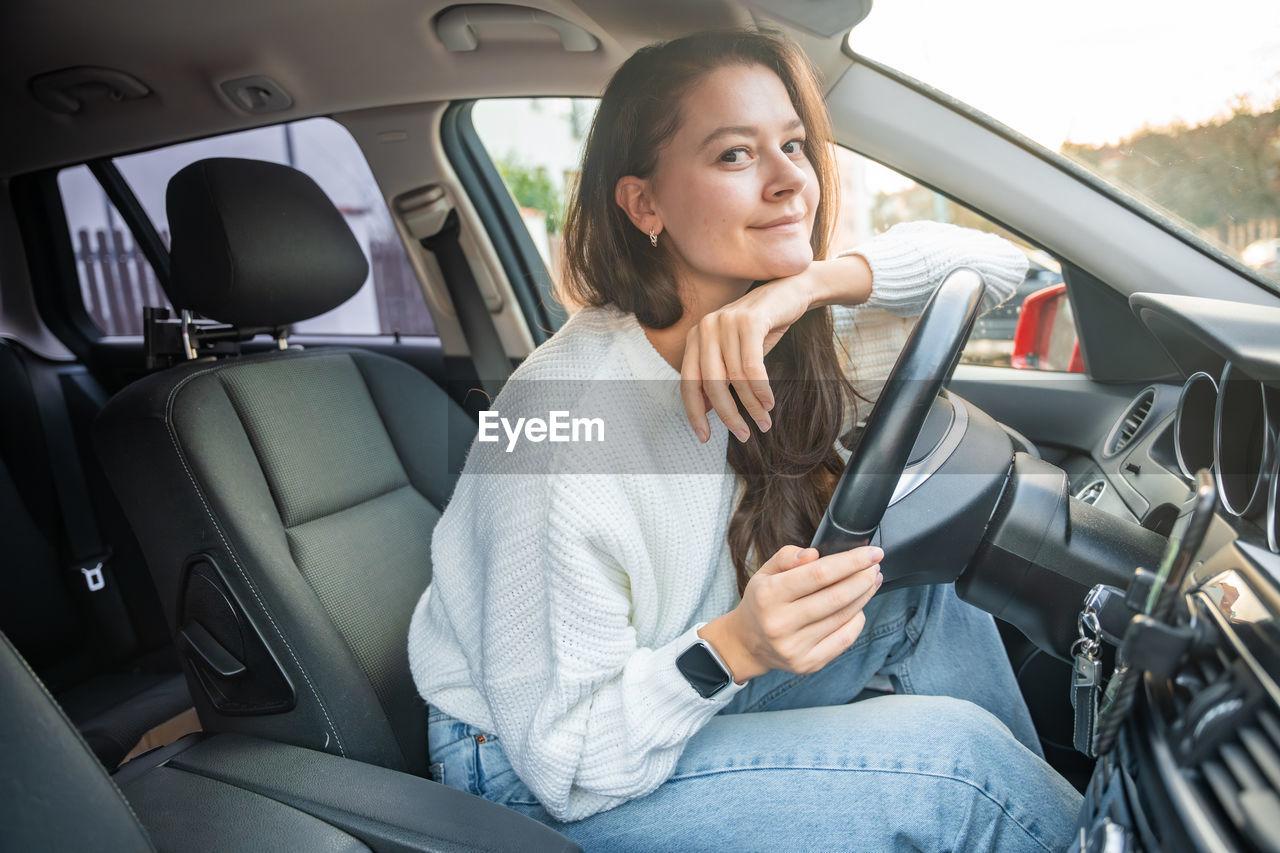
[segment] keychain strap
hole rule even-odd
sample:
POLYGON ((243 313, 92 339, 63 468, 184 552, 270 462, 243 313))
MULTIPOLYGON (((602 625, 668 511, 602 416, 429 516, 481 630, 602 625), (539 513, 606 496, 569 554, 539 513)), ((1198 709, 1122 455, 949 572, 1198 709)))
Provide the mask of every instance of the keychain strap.
POLYGON ((1073 744, 1078 751, 1090 757, 1094 756, 1094 738, 1097 725, 1102 666, 1099 655, 1100 645, 1098 638, 1100 630, 1097 614, 1092 605, 1092 594, 1086 602, 1078 618, 1079 639, 1072 646, 1073 669, 1070 699, 1074 713, 1073 744))

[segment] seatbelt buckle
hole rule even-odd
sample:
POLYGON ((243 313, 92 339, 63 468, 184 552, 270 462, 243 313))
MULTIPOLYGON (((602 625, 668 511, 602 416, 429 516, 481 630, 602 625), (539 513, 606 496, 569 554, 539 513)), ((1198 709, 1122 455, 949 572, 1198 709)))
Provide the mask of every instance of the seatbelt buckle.
POLYGON ((98 592, 106 588, 106 565, 111 555, 109 553, 86 560, 74 566, 73 570, 80 574, 90 593, 98 592))

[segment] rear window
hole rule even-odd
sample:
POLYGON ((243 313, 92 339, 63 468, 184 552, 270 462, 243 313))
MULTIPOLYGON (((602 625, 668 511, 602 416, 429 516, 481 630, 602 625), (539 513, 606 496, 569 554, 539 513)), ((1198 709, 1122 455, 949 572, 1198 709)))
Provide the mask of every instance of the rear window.
MULTIPOLYGON (((115 164, 167 245, 169 232, 164 197, 169 179, 187 164, 209 157, 240 157, 290 165, 310 175, 342 213, 370 263, 370 274, 361 290, 348 302, 321 316, 295 324, 293 333, 335 335, 436 335, 435 329, 420 286, 378 187, 359 148, 345 128, 330 119, 318 118, 220 136, 117 158, 115 164)), ((152 271, 122 220, 86 166, 62 170, 58 179, 67 214, 86 310, 106 335, 141 335, 141 308, 146 305, 169 307, 152 271)))

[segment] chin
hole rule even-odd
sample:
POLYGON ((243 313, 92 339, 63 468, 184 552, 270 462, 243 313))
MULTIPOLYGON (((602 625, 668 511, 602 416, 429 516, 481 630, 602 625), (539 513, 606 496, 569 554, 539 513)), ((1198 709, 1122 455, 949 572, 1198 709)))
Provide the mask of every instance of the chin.
POLYGON ((802 251, 789 252, 784 255, 772 257, 764 260, 757 267, 762 273, 754 278, 757 280, 771 280, 796 275, 805 271, 812 263, 814 259, 811 248, 806 244, 802 251))

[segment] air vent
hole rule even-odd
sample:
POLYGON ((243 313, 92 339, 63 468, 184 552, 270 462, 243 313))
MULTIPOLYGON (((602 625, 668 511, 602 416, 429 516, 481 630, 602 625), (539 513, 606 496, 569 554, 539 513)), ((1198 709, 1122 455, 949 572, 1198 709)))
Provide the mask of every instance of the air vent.
POLYGON ((1106 481, 1099 479, 1089 483, 1077 491, 1076 498, 1088 504, 1092 505, 1096 504, 1104 492, 1106 487, 1106 481))
MULTIPOLYGON (((1275 703, 1260 679, 1260 664, 1250 656, 1242 656, 1235 643, 1223 635, 1214 648, 1202 648, 1183 664, 1173 682, 1169 735, 1176 758, 1187 779, 1198 791, 1198 798, 1225 833, 1232 849, 1280 850, 1280 720, 1275 703)), ((1213 621, 1205 611, 1213 604, 1206 595, 1196 606, 1205 625, 1213 621)))
POLYGON ((1139 433, 1154 405, 1156 393, 1154 388, 1147 388, 1136 398, 1114 428, 1107 443, 1106 452, 1107 456, 1114 456, 1126 448, 1139 433))
POLYGON ((1217 740, 1211 748, 1198 750, 1203 755, 1196 765, 1208 790, 1231 825, 1259 849, 1273 850, 1280 846, 1280 743, 1280 724, 1272 710, 1258 708, 1246 689, 1223 697, 1204 712, 1191 738, 1200 742, 1217 740), (1214 735, 1201 732, 1216 728, 1214 735))

